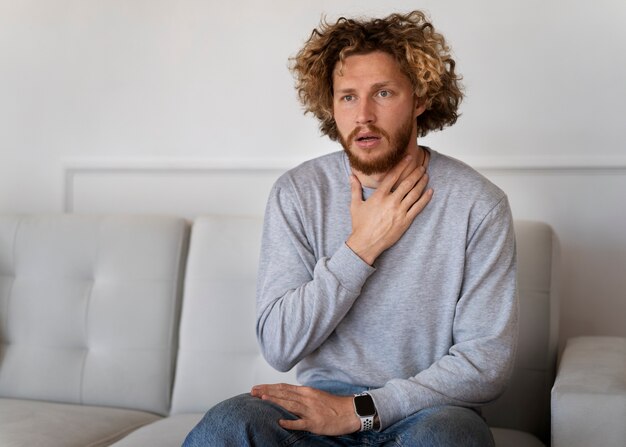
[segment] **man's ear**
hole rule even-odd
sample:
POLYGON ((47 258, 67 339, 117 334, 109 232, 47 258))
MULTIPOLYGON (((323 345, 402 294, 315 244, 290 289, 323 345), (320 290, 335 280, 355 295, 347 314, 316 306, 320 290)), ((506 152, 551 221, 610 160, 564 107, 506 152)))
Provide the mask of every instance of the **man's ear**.
POLYGON ((426 102, 420 98, 419 99, 416 95, 414 101, 415 105, 415 109, 414 116, 416 118, 422 114, 426 109, 426 102))

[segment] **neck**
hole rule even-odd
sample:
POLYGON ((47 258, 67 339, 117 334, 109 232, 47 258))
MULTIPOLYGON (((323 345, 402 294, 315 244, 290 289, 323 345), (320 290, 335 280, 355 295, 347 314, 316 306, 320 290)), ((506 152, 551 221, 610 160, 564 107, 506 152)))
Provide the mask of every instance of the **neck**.
MULTIPOLYGON (((401 182, 408 175, 418 166, 426 164, 426 150, 418 146, 407 148, 406 156, 410 154, 413 156, 410 163, 409 168, 405 169, 405 170, 399 179, 397 183, 401 182)), ((367 175, 353 168, 352 167, 352 172, 358 179, 363 187, 366 187, 376 189, 380 184, 388 172, 367 175)))

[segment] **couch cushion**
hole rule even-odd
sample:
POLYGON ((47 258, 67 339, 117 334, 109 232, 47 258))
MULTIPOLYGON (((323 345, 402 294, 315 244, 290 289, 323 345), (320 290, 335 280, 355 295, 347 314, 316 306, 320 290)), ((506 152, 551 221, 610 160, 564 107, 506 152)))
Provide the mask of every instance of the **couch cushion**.
POLYGON ((0 398, 0 444, 4 447, 38 446, 55 447, 96 447, 109 445, 139 427, 159 419, 155 414, 132 410, 69 404, 64 404, 36 401, 6 399, 0 398))
POLYGON ((602 336, 583 336, 568 339, 559 367, 558 375, 552 391, 552 445, 560 447, 583 447, 595 445, 606 447, 623 447, 626 443, 626 338, 602 336))
POLYGON ((71 403, 131 408, 165 414, 168 410, 176 342, 182 257, 186 248, 187 226, 183 219, 156 217, 55 215, 51 216, 0 216, 0 396, 71 403))
MULTIPOLYGON (((113 445, 113 447, 143 447, 147 446, 156 447, 173 447, 178 446, 182 443, 186 436, 201 419, 203 416, 202 412, 176 415, 157 421, 140 428, 113 445)), ((496 447, 545 447, 544 444, 531 434, 515 430, 499 428, 491 428, 496 443, 496 447)))
POLYGON ((116 447, 179 447, 183 442, 187 435, 203 417, 203 413, 192 413, 175 415, 157 421, 140 428, 112 446, 116 447))
POLYGON ((262 217, 207 216, 197 219, 193 225, 186 274, 176 375, 171 413, 203 412, 224 399, 249 391, 254 384, 272 382, 295 382, 295 373, 287 374, 278 373, 269 366, 260 354, 255 333, 255 299, 256 277, 262 227, 262 217))

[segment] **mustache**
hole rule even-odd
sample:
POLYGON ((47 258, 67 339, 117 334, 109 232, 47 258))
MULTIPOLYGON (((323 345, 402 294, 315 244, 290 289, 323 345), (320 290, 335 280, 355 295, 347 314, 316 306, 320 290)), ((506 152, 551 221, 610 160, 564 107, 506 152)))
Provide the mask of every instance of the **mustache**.
POLYGON ((355 128, 348 136, 347 141, 352 141, 356 138, 359 133, 365 132, 371 132, 379 134, 384 138, 390 141, 390 135, 384 130, 374 125, 370 125, 366 126, 360 126, 355 128))

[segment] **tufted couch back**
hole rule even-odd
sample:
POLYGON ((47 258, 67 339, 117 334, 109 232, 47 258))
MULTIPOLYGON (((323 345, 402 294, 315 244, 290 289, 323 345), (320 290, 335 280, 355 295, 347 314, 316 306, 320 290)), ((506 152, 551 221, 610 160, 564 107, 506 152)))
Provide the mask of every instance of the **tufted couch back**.
POLYGON ((189 227, 184 220, 176 218, 48 215, 44 216, 0 216, 0 378, 0 396, 8 398, 33 399, 69 403, 123 407, 165 414, 169 411, 178 324, 182 274, 189 227))

